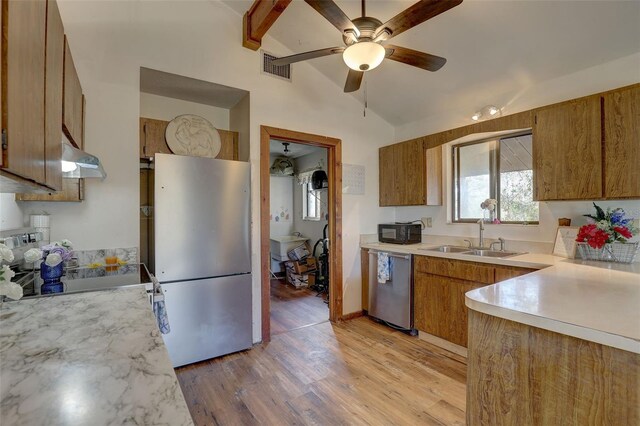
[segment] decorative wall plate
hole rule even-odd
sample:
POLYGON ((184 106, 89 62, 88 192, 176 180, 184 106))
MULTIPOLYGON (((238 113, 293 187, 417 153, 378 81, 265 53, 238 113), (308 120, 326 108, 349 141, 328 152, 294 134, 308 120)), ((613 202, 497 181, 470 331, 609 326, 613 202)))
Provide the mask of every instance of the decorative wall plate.
POLYGON ((174 154, 183 155, 215 158, 221 150, 221 139, 217 130, 209 121, 202 117, 190 114, 184 114, 176 117, 167 124, 165 135, 168 146, 174 154))

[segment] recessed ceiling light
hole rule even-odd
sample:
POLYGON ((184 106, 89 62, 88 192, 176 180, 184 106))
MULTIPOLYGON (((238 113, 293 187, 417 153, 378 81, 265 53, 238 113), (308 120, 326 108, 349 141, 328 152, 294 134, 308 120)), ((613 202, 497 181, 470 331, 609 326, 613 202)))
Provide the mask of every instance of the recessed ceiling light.
POLYGON ((472 120, 477 121, 480 119, 480 113, 475 113, 472 117, 471 116, 472 120))

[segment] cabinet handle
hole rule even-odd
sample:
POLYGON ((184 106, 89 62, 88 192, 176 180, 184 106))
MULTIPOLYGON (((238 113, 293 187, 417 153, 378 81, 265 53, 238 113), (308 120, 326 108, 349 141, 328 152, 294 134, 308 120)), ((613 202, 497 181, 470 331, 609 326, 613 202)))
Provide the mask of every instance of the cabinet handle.
POLYGON ((145 157, 147 156, 146 152, 147 138, 147 127, 146 122, 143 126, 144 139, 143 150, 143 157, 145 157))

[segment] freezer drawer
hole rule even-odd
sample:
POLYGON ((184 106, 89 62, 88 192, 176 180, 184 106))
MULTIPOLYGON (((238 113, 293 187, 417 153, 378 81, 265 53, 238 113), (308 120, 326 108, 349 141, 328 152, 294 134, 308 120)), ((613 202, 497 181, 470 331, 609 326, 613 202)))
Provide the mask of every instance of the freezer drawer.
POLYGON ((389 253, 390 267, 390 280, 382 284, 378 282, 377 274, 378 252, 369 250, 369 304, 368 315, 388 322, 394 325, 409 329, 413 328, 413 298, 412 255, 389 253))
POLYGON ((212 358, 246 349, 252 346, 252 311, 251 274, 170 283, 161 285, 165 295, 165 303, 171 332, 163 336, 172 364, 176 367, 212 358))

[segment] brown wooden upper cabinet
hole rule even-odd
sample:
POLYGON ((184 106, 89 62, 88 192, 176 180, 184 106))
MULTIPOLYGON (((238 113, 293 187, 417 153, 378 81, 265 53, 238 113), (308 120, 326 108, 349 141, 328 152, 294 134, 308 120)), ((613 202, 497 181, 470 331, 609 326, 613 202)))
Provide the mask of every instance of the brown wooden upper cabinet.
MULTIPOLYGON (((165 133, 168 121, 140 117, 140 159, 151 159, 158 153, 162 153, 173 154, 166 142, 165 133)), ((238 133, 219 129, 217 129, 221 139, 221 148, 219 153, 215 159, 238 160, 238 133)))
POLYGON ((2 94, 2 171, 11 175, 19 182, 33 182, 51 189, 59 189, 62 185, 60 164, 61 150, 61 112, 63 28, 56 1, 29 1, 9 0, 2 3, 2 32, 5 45, 2 54, 3 83, 2 94))
POLYGON ((418 139, 379 148, 379 206, 388 206, 433 205, 441 205, 442 201, 441 191, 442 181, 442 151, 440 147, 427 150, 422 139, 418 139))
POLYGON ((166 121, 140 117, 140 158, 145 159, 153 158, 158 153, 164 153, 171 154, 172 152, 167 145, 165 137, 165 132, 168 122, 166 121))
POLYGON ((602 197, 602 158, 600 96, 595 95, 552 105, 535 110, 533 128, 534 198, 540 201, 561 200, 597 199, 602 197))
POLYGON ((48 0, 47 6, 46 50, 45 103, 45 157, 46 161, 45 182, 48 187, 55 190, 63 190, 63 181, 61 171, 62 139, 63 91, 64 61, 64 50, 65 44, 64 29, 56 0, 48 0))
POLYGON ((534 196, 537 201, 640 198, 640 112, 640 84, 626 87, 537 109, 534 113, 533 135, 534 179, 535 186, 534 196))
POLYGON ((604 195, 608 198, 640 198, 640 84, 618 90, 605 93, 602 98, 604 125, 604 143, 605 151, 604 172, 605 180, 604 195))
POLYGON ((68 42, 65 37, 64 64, 64 79, 63 94, 64 98, 62 127, 64 132, 67 137, 78 149, 84 147, 83 134, 84 106, 82 89, 68 42))

